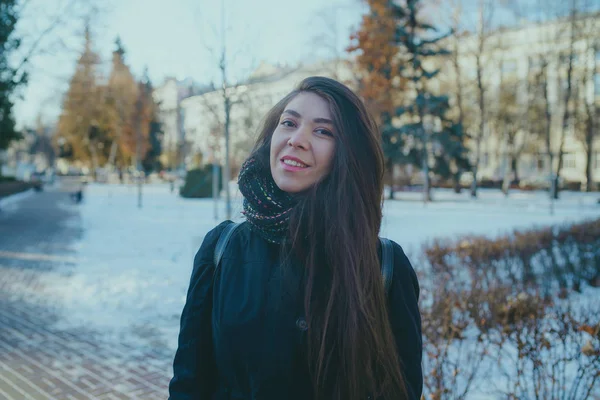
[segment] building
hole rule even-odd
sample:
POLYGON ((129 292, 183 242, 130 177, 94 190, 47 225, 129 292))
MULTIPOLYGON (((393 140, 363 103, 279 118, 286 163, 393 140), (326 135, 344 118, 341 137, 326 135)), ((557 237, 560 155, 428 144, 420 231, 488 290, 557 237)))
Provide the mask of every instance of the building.
POLYGON ((189 78, 182 80, 178 80, 175 78, 169 77, 158 87, 154 90, 153 95, 154 99, 158 106, 158 116, 162 126, 163 136, 162 148, 163 152, 161 161, 165 167, 172 169, 177 168, 182 166, 189 151, 190 146, 183 125, 184 116, 183 114, 184 110, 181 106, 182 100, 205 92, 215 90, 211 85, 199 85, 189 78))
MULTIPOLYGON (((595 119, 595 137, 591 149, 593 183, 600 186, 600 12, 577 17, 573 25, 569 18, 542 23, 528 23, 518 27, 500 29, 487 35, 481 56, 483 68, 483 84, 485 88, 486 119, 478 178, 499 181, 514 168, 522 183, 545 183, 550 176, 549 156, 546 150, 543 126, 545 126, 545 98, 548 98, 551 136, 551 150, 554 155, 553 167, 556 171, 563 127, 571 38, 571 26, 575 27, 573 34, 572 93, 568 106, 569 118, 565 130, 563 149, 563 162, 560 174, 564 182, 586 184, 586 155, 584 139, 586 111, 595 119)), ((472 132, 479 124, 476 57, 478 53, 479 36, 474 33, 450 38, 446 44, 449 49, 457 48, 461 79, 457 78, 456 70, 448 58, 436 61, 441 70, 436 90, 456 94, 458 82, 463 90, 466 125, 472 132)), ((468 144, 475 155, 475 142, 468 144)))

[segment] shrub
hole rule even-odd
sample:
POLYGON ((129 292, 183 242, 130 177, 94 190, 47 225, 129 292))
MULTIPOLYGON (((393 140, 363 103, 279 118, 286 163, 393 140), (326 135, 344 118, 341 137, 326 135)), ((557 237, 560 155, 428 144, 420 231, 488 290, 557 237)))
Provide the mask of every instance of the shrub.
POLYGON ((599 393, 600 347, 600 305, 579 294, 587 284, 594 297, 600 282, 600 219, 576 224, 568 224, 542 229, 516 230, 511 234, 492 239, 480 235, 447 240, 436 240, 424 247, 419 277, 422 290, 420 305, 423 319, 425 390, 425 399, 465 399, 475 390, 505 398, 586 399, 599 393))
MULTIPOLYGON (((212 177, 213 173, 213 168, 211 164, 204 167, 187 171, 184 185, 180 188, 180 195, 185 198, 205 198, 212 197, 212 189, 213 181, 212 177)), ((220 192, 222 185, 222 180, 220 170, 219 171, 219 178, 218 187, 220 192)))

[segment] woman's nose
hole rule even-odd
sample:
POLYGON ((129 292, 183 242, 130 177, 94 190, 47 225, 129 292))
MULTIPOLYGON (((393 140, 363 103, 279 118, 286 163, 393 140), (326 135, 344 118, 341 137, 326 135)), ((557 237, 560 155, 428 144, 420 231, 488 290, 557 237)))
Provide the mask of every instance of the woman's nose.
POLYGON ((301 126, 293 132, 288 141, 288 145, 294 147, 301 148, 307 150, 310 146, 310 127, 301 126))

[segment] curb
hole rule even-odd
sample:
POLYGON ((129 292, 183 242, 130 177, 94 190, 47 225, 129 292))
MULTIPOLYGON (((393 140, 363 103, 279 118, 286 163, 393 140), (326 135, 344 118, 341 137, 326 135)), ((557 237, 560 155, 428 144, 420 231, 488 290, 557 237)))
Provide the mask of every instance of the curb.
POLYGON ((35 189, 31 188, 21 192, 1 198, 0 199, 0 210, 9 205, 11 205, 19 202, 29 197, 34 194, 34 190, 35 189))

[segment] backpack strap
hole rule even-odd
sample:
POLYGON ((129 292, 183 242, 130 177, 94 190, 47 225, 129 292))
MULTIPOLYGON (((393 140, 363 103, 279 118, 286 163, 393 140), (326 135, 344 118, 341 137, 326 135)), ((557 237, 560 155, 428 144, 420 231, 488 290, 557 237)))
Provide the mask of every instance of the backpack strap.
POLYGON ((233 233, 237 228, 241 226, 243 222, 235 223, 232 222, 225 227, 222 232, 218 240, 215 248, 214 257, 215 273, 219 266, 222 257, 229 241, 233 233))
POLYGON ((381 246, 382 254, 382 273, 385 292, 388 296, 390 289, 391 285, 393 276, 394 265, 393 248, 392 243, 389 239, 385 238, 379 238, 381 246))

